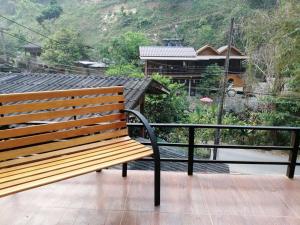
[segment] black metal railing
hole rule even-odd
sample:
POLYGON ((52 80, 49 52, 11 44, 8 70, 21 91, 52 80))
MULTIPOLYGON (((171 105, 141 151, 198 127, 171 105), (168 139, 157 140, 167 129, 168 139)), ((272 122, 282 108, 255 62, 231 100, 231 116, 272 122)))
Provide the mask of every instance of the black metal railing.
MULTIPOLYGON (((174 124, 152 123, 151 126, 155 128, 179 128, 188 129, 188 143, 174 143, 158 142, 159 146, 188 147, 188 158, 161 158, 162 163, 163 161, 171 162, 186 162, 188 165, 188 175, 193 175, 193 167, 194 163, 216 163, 239 164, 254 164, 277 165, 287 165, 287 169, 286 174, 289 178, 293 178, 295 173, 296 166, 300 165, 297 161, 298 151, 299 153, 300 131, 300 127, 286 127, 264 126, 250 126, 228 125, 221 125, 199 124, 174 124), (249 145, 237 145, 227 144, 225 145, 221 144, 217 145, 211 144, 195 144, 195 133, 196 129, 202 129, 209 129, 250 130, 278 131, 288 131, 291 135, 291 140, 290 145, 286 146, 273 146, 249 145), (195 159, 194 158, 194 152, 195 148, 229 148, 238 149, 281 150, 289 151, 289 157, 288 161, 258 161, 224 160, 195 159)), ((136 123, 128 123, 128 127, 142 127, 142 124, 136 123)), ((142 160, 149 161, 154 159, 148 158, 142 160)), ((150 145, 150 142, 144 142, 145 145, 150 145)))

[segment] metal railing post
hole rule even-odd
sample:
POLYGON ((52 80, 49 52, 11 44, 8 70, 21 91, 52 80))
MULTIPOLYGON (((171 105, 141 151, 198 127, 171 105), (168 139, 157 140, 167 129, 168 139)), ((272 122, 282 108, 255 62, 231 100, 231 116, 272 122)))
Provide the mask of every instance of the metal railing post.
POLYGON ((195 135, 195 128, 193 127, 189 127, 189 138, 188 155, 188 175, 193 175, 193 171, 194 155, 194 145, 195 139, 194 141, 195 135))
POLYGON ((289 164, 287 168, 287 172, 286 174, 289 178, 293 178, 294 176, 296 165, 299 148, 300 138, 300 131, 293 131, 291 141, 291 146, 294 148, 290 151, 289 158, 289 164))

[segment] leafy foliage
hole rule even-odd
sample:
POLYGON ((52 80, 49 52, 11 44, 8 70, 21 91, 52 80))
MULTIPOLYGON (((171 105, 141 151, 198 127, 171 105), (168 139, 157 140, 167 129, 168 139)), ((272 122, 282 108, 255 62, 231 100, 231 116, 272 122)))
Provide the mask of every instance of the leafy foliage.
MULTIPOLYGON (((263 99, 262 100, 264 106, 261 111, 260 115, 262 123, 269 125, 284 125, 299 126, 300 121, 299 80, 300 63, 299 61, 300 55, 300 32, 299 28, 300 14, 300 5, 293 0, 287 0, 280 5, 278 9, 271 12, 258 11, 253 18, 253 20, 249 20, 245 29, 245 33, 248 55, 252 56, 250 60, 250 68, 249 72, 253 74, 260 74, 262 78, 269 83, 271 96, 263 99), (287 86, 289 88, 288 97, 286 91, 287 86)), ((273 139, 279 138, 273 135, 273 139)))
POLYGON ((116 65, 113 65, 108 68, 108 69, 105 73, 110 76, 124 76, 140 78, 145 76, 144 75, 142 72, 140 67, 136 67, 135 65, 129 64, 120 64, 116 65))
POLYGON ((150 41, 146 38, 144 34, 136 32, 128 32, 118 37, 113 39, 103 50, 103 54, 118 64, 133 64, 138 65, 139 59, 139 46, 148 45, 150 41))
POLYGON ((218 90, 220 85, 221 78, 224 72, 222 68, 216 64, 214 64, 206 67, 206 68, 202 75, 203 75, 203 77, 200 81, 200 82, 197 86, 201 95, 205 96, 209 96, 212 92, 214 90, 218 90))
POLYGON ((39 24, 43 23, 46 20, 57 19, 61 15, 63 11, 62 7, 58 5, 57 0, 51 0, 49 6, 41 12, 41 16, 40 14, 36 19, 39 24))
MULTIPOLYGON (((109 45, 114 37, 121 36, 129 31, 134 32, 145 33, 152 43, 159 44, 162 38, 174 37, 178 34, 181 37, 185 39, 186 44, 191 45, 197 48, 209 43, 217 47, 224 45, 226 39, 229 22, 233 15, 237 21, 244 21, 247 16, 254 10, 250 8, 250 2, 242 0, 205 0, 201 1, 191 0, 175 0, 177 1, 165 0, 142 1, 134 0, 127 1, 121 0, 85 1, 81 0, 66 0, 50 3, 51 0, 24 0, 20 1, 10 0, 0 0, 0 12, 19 22, 37 30, 43 33, 50 34, 63 27, 68 27, 68 29, 78 30, 82 35, 86 43, 94 47, 102 48, 109 45), (39 26, 36 17, 41 22, 43 26, 39 26), (48 22, 50 18, 51 23, 48 22)), ((9 28, 15 31, 21 29, 16 24, 8 24, 9 28)), ((238 35, 236 36, 235 43, 239 48, 243 46, 238 35)), ((35 41, 43 42, 43 38, 31 34, 35 41)), ((104 54, 97 57, 102 58, 106 56, 104 54)))
POLYGON ((178 122, 186 121, 187 115, 188 103, 186 97, 186 92, 181 84, 175 83, 177 82, 172 82, 170 78, 158 74, 154 74, 153 78, 168 88, 171 94, 153 95, 147 95, 145 101, 145 114, 150 121, 159 123, 178 122))
POLYGON ((44 60, 51 64, 56 65, 56 64, 71 65, 77 60, 86 59, 88 56, 88 52, 87 48, 83 43, 82 39, 78 33, 71 30, 63 29, 58 31, 49 38, 45 44, 43 50, 44 50, 42 56, 44 60))

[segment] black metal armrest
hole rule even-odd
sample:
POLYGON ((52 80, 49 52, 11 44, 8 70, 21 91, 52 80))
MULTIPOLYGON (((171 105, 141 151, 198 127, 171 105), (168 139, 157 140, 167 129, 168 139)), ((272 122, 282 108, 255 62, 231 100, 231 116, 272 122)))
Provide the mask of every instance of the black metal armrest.
MULTIPOLYGON (((133 110, 124 110, 124 112, 131 113, 135 115, 142 123, 146 129, 148 133, 151 143, 153 149, 154 167, 154 202, 155 206, 159 206, 160 204, 160 176, 161 178, 160 171, 161 170, 160 159, 159 148, 157 143, 157 139, 154 132, 153 128, 150 125, 147 120, 140 112, 133 110)), ((123 169, 124 171, 124 166, 123 169)))
POLYGON ((146 129, 148 133, 151 143, 153 149, 154 157, 154 158, 159 160, 160 159, 159 148, 157 143, 157 139, 153 129, 150 125, 147 119, 139 112, 135 110, 133 110, 125 109, 124 112, 131 113, 135 115, 142 123, 146 129))

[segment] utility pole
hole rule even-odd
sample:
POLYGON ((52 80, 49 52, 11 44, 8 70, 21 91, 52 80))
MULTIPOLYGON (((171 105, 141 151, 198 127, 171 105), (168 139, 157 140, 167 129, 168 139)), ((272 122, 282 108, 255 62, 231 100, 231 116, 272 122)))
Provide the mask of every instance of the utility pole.
POLYGON ((5 59, 7 63, 9 59, 8 58, 6 47, 4 36, 4 32, 2 31, 6 30, 7 30, 7 29, 0 27, 0 39, 2 46, 4 58, 5 58, 5 59))
MULTIPOLYGON (((229 71, 229 63, 230 59, 231 45, 233 33, 234 18, 231 19, 229 38, 228 39, 228 46, 226 58, 225 63, 225 70, 222 84, 221 89, 221 98, 219 104, 217 119, 217 125, 221 125, 222 124, 224 105, 225 95, 227 83, 227 79, 229 71)), ((220 137, 221 131, 218 127, 216 130, 214 144, 217 145, 220 143, 220 137)), ((216 147, 214 147, 213 154, 213 160, 216 160, 217 158, 218 148, 216 147)))

